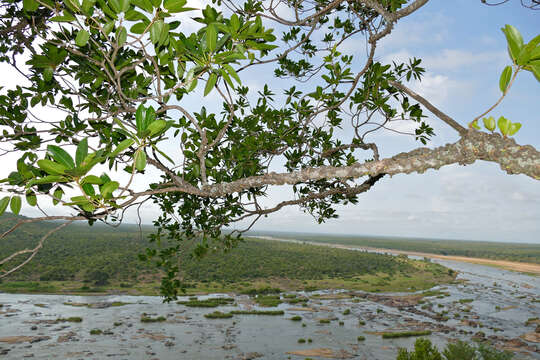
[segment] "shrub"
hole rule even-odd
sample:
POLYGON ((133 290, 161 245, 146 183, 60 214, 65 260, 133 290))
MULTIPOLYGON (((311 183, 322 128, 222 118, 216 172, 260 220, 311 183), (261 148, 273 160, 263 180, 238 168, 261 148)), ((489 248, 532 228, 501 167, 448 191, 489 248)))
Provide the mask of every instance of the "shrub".
POLYGON ((162 316, 156 317, 158 318, 154 318, 147 316, 144 312, 143 314, 140 321, 144 323, 162 322, 166 321, 166 318, 162 316))
POLYGON ((270 311, 247 310, 235 310, 230 312, 230 314, 239 315, 284 315, 284 311, 280 310, 270 311))
POLYGON ((478 351, 481 355, 483 360, 510 360, 515 356, 511 353, 507 351, 502 351, 502 352, 492 347, 482 344, 478 347, 478 351))
POLYGON ((393 332, 383 333, 382 336, 383 339, 399 338, 406 337, 422 336, 431 335, 431 331, 429 330, 425 330, 423 331, 415 331, 397 332, 393 332))
POLYGON ((90 329, 90 334, 93 335, 99 335, 103 334, 103 331, 100 329, 92 329, 91 331, 90 329))
POLYGON ((224 313, 219 311, 215 311, 212 313, 206 314, 203 316, 209 319, 219 319, 230 318, 234 315, 230 313, 224 313))
POLYGON ((446 360, 478 360, 478 356, 477 356, 475 348, 466 342, 459 341, 455 343, 448 343, 443 353, 446 360))
POLYGON ((430 340, 423 338, 419 338, 421 339, 417 339, 414 345, 414 351, 409 353, 407 349, 400 349, 396 360, 442 360, 441 354, 439 352, 436 347, 433 346, 430 340))
POLYGON ((302 317, 298 315, 291 317, 290 320, 295 321, 301 321, 302 319, 302 317))

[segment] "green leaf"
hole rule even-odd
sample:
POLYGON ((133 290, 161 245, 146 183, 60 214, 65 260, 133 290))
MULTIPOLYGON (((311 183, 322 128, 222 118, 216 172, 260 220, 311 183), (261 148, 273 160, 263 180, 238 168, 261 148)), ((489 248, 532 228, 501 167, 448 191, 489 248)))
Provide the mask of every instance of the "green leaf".
POLYGON ((37 1, 33 0, 23 0, 23 9, 28 12, 32 12, 37 10, 39 6, 39 4, 37 1))
POLYGON ((146 161, 147 161, 145 152, 143 150, 139 149, 135 154, 135 167, 138 171, 142 171, 145 169, 146 165, 146 161))
POLYGON ((86 30, 83 29, 78 31, 75 41, 76 45, 80 47, 83 47, 87 45, 90 35, 86 30))
POLYGON ((47 147, 47 151, 51 154, 54 160, 59 163, 70 169, 74 168, 75 164, 71 156, 64 150, 58 146, 54 145, 48 145, 47 147))
POLYGON ((211 73, 208 80, 207 81, 204 92, 204 96, 208 95, 214 87, 217 81, 217 76, 215 73, 211 73))
POLYGON ((231 79, 227 72, 224 69, 220 69, 220 72, 223 78, 227 84, 233 88, 234 88, 234 84, 233 84, 231 79))
POLYGON ((154 108, 151 106, 147 108, 145 116, 143 123, 143 131, 145 131, 147 130, 149 125, 155 121, 155 117, 156 117, 154 108))
POLYGON ((149 24, 143 21, 144 22, 141 22, 137 23, 130 28, 130 31, 135 34, 143 34, 146 29, 148 25, 149 24))
POLYGON ((107 2, 110 6, 113 11, 117 14, 121 12, 121 8, 120 1, 118 0, 108 0, 107 2))
POLYGON ((103 28, 104 33, 107 35, 113 30, 115 23, 114 21, 110 21, 110 22, 106 24, 103 28))
POLYGON ((119 183, 116 181, 110 181, 101 186, 100 191, 101 194, 104 199, 108 199, 112 198, 112 193, 119 187, 119 183))
POLYGON ((102 185, 104 181, 101 178, 94 175, 89 175, 85 177, 80 181, 81 185, 88 184, 102 185))
POLYGON ((36 194, 32 191, 30 191, 26 193, 25 197, 28 204, 33 207, 37 205, 37 199, 36 194))
POLYGON ((153 11, 153 7, 152 3, 148 0, 131 0, 131 3, 149 13, 152 13, 153 11))
POLYGON ((531 51, 531 56, 529 60, 529 61, 540 60, 540 46, 538 46, 531 51))
POLYGON ((135 116, 137 132, 141 133, 145 130, 144 125, 145 120, 146 116, 146 110, 145 108, 142 104, 137 108, 135 116))
POLYGON ((508 135, 511 136, 512 136, 518 132, 522 125, 521 123, 511 123, 511 124, 508 131, 508 135))
POLYGON ((96 2, 96 0, 83 0, 82 5, 82 9, 85 14, 90 15, 92 14, 92 11, 96 2))
POLYGON ((216 49, 217 37, 217 31, 214 25, 211 24, 207 26, 206 31, 206 43, 208 51, 212 52, 216 49))
POLYGON ((0 200, 0 217, 4 213, 10 201, 10 198, 7 196, 0 200))
POLYGON ((496 127, 496 123, 494 118, 492 117, 494 116, 490 116, 489 118, 484 117, 483 120, 484 125, 486 129, 493 132, 494 131, 496 127))
POLYGON ((109 154, 109 157, 113 158, 114 157, 115 157, 130 146, 134 144, 135 141, 132 139, 125 139, 120 143, 114 151, 109 154))
POLYGON ((229 65, 228 64, 224 64, 223 67, 229 74, 230 75, 236 80, 238 84, 241 84, 241 81, 238 75, 234 69, 229 65))
POLYGON ((120 10, 125 13, 129 10, 130 6, 130 0, 119 0, 120 10))
POLYGON ((46 184, 60 182, 67 182, 68 180, 65 176, 57 175, 48 175, 41 178, 32 180, 27 184, 27 188, 37 184, 46 184))
POLYGON ((505 93, 512 76, 512 67, 510 66, 506 66, 503 71, 500 77, 499 84, 499 85, 501 92, 505 93))
POLYGON ((10 206, 11 212, 17 215, 19 214, 21 208, 22 202, 21 198, 18 196, 13 196, 11 199, 10 206))
POLYGON ((175 13, 183 11, 183 9, 187 2, 187 0, 165 0, 163 4, 164 8, 168 10, 167 11, 171 13, 175 13))
POLYGON ((158 20, 152 24, 150 28, 150 38, 152 42, 152 43, 157 44, 161 38, 161 34, 163 30, 164 24, 163 20, 158 20))
POLYGON ((87 156, 88 154, 88 141, 86 137, 85 139, 81 140, 78 145, 77 148, 75 157, 75 161, 77 166, 80 166, 81 164, 87 156))
POLYGON ((150 132, 150 136, 152 137, 158 135, 166 128, 167 124, 166 120, 159 119, 149 124, 147 128, 150 132))
POLYGON ((34 177, 34 175, 27 164, 24 162, 24 158, 20 158, 17 162, 17 170, 21 176, 25 179, 29 179, 34 177))
POLYGON ((62 189, 59 187, 57 187, 53 194, 53 205, 55 205, 59 203, 64 193, 62 189))
POLYGON ((499 129, 504 137, 506 137, 508 133, 511 123, 508 119, 502 116, 498 119, 497 125, 498 124, 499 129))
POLYGON ((72 197, 69 199, 73 202, 69 203, 64 204, 66 205, 77 205, 79 206, 90 203, 89 202, 89 200, 84 196, 74 196, 76 197, 72 197))
POLYGON ((230 19, 230 24, 235 33, 236 32, 240 29, 240 21, 238 16, 236 15, 238 14, 233 14, 230 19))
POLYGON ((537 80, 540 82, 540 64, 538 65, 530 65, 531 70, 537 80))
POLYGON ((510 54, 513 61, 516 62, 523 46, 523 39, 520 33, 516 28, 511 25, 506 25, 502 30, 506 37, 510 54))
POLYGON ((51 18, 50 17, 50 21, 57 22, 71 22, 75 20, 76 20, 76 18, 68 12, 64 11, 64 15, 62 16, 55 16, 51 18))
POLYGON ((170 162, 173 164, 175 164, 173 160, 167 155, 162 151, 159 149, 153 144, 151 144, 152 148, 164 157, 170 162))
POLYGON ((49 66, 45 68, 44 67, 43 74, 43 78, 45 82, 50 82, 52 79, 54 70, 53 67, 49 66))
POLYGON ((39 168, 52 175, 63 175, 65 170, 68 170, 65 166, 50 160, 47 159, 37 160, 37 164, 39 168))
POLYGON ((469 126, 470 126, 478 130, 480 130, 481 129, 479 125, 478 126, 478 121, 477 119, 475 120, 470 123, 469 122, 469 126))
POLYGON ((92 184, 88 183, 86 183, 82 185, 81 186, 85 194, 89 196, 94 196, 95 194, 95 190, 92 184))
POLYGON ((125 43, 127 39, 127 31, 125 27, 124 26, 120 26, 117 30, 116 37, 117 43, 119 47, 123 46, 125 43))

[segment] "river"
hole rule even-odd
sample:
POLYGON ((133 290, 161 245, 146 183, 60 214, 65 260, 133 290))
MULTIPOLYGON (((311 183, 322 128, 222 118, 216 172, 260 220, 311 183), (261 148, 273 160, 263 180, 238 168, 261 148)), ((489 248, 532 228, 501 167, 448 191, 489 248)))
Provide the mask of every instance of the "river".
MULTIPOLYGON (((383 339, 377 331, 433 330, 429 338, 441 348, 451 339, 467 340, 489 338, 500 346, 517 350, 515 359, 540 359, 540 334, 534 334, 536 323, 525 324, 529 318, 540 317, 540 278, 487 266, 442 260, 432 260, 459 272, 458 277, 462 282, 432 289, 442 291, 436 296, 424 298, 425 302, 410 306, 399 294, 378 295, 374 296, 357 292, 340 298, 344 293, 332 291, 295 294, 299 297, 306 296, 310 299, 304 307, 284 303, 275 308, 285 310, 282 316, 238 315, 228 319, 208 319, 203 316, 217 308, 195 308, 173 303, 163 305, 161 297, 115 295, 111 296, 91 296, 0 294, 0 358, 13 359, 160 359, 304 359, 319 354, 340 358, 394 360, 399 347, 411 348, 416 338, 383 339), (143 312, 152 317, 164 316, 165 322, 142 323, 140 319, 143 312), (82 322, 57 322, 57 318, 82 317, 82 322), (98 335, 90 334, 91 329, 99 329, 105 333, 98 335), (93 307, 73 306, 78 303, 94 304, 93 307), (302 321, 290 321, 293 316, 302 316, 302 321), (113 302, 129 303, 121 306, 111 306, 113 302), (330 323, 321 323, 320 319, 331 319, 330 323), (364 336, 366 341, 357 341, 358 336, 364 336), (299 339, 305 339, 306 343, 299 343, 299 339)), ((215 294, 208 297, 225 296, 234 297, 236 305, 220 306, 217 310, 224 312, 242 309, 269 309, 257 307, 248 296, 236 296, 225 294, 215 294)))

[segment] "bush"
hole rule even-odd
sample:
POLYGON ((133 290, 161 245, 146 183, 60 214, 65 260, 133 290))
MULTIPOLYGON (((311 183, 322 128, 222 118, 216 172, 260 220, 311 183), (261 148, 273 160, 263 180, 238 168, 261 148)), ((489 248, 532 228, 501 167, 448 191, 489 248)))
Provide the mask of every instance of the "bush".
POLYGON ((230 313, 225 313, 218 311, 214 311, 214 312, 207 314, 204 315, 205 318, 212 319, 221 319, 230 318, 234 315, 230 313))
POLYGON ((87 273, 85 277, 85 281, 93 281, 95 286, 100 286, 107 285, 109 282, 110 275, 108 273, 101 270, 95 270, 87 273))
MULTIPOLYGON (((445 360, 510 360, 513 358, 513 354, 507 351, 500 351, 488 346, 482 344, 476 349, 471 345, 461 341, 456 342, 458 343, 448 343, 443 353, 445 360)), ((419 338, 415 343, 413 352, 409 352, 405 349, 400 349, 397 360, 441 360, 443 359, 437 348, 433 346, 429 340, 424 338, 419 338)))
POLYGON ((437 348, 433 346, 430 340, 423 338, 419 338, 421 339, 416 340, 414 347, 414 351, 410 353, 405 349, 400 349, 398 355, 397 360, 442 360, 442 357, 437 348))
POLYGON ((478 351, 481 355, 482 356, 482 360, 510 360, 515 356, 511 353, 507 351, 503 351, 503 352, 497 350, 489 346, 483 344, 478 347, 478 351))
POLYGON ((448 343, 443 353, 446 360, 478 360, 478 356, 477 356, 475 348, 466 342, 459 341, 456 343, 448 343))

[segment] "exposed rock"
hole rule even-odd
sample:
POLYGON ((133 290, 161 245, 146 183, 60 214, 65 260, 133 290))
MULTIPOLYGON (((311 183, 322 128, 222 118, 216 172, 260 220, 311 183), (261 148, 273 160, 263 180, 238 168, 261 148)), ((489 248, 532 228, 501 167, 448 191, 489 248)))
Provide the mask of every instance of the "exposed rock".
POLYGON ((263 354, 256 352, 249 352, 247 353, 239 355, 241 356, 237 359, 240 360, 251 360, 259 358, 264 356, 263 354))
POLYGON ((58 337, 57 342, 61 343, 71 341, 79 341, 78 337, 77 339, 76 336, 77 335, 75 332, 71 331, 67 333, 58 337))
POLYGON ((528 333, 521 335, 521 338, 525 340, 526 341, 531 342, 540 343, 540 333, 534 332, 530 332, 532 333, 528 333))
POLYGON ((354 357, 354 355, 344 350, 334 350, 327 348, 316 348, 314 349, 298 350, 285 353, 287 354, 310 357, 319 357, 331 359, 349 359, 354 357))
POLYGON ((0 342, 11 344, 23 343, 24 342, 34 343, 46 340, 48 340, 51 338, 48 336, 11 336, 7 337, 4 337, 0 338, 0 342))
POLYGON ((159 341, 170 339, 173 339, 174 341, 174 337, 170 336, 167 336, 163 334, 157 333, 144 332, 134 336, 131 338, 134 339, 147 338, 152 340, 159 341))

